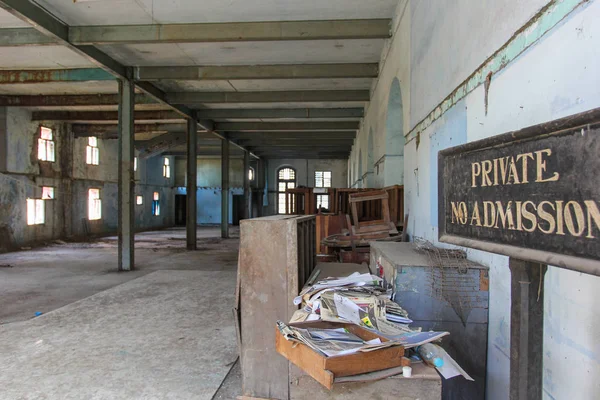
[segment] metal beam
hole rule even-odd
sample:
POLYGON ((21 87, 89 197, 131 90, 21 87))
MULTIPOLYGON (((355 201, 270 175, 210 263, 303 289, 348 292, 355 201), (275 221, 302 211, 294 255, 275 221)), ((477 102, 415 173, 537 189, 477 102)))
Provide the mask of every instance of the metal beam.
POLYGON ((187 203, 186 228, 186 241, 188 250, 197 250, 197 135, 197 126, 196 122, 190 119, 187 125, 187 192, 186 199, 187 203))
POLYGON ((348 139, 353 140, 356 136, 356 130, 352 130, 350 131, 280 131, 258 132, 228 132, 228 137, 239 141, 250 140, 268 141, 275 140, 300 140, 329 139, 348 139))
POLYGON ((221 190, 221 238, 229 238, 229 203, 229 143, 226 139, 222 141, 221 156, 221 175, 222 179, 221 190))
MULTIPOLYGON (((118 121, 118 112, 110 111, 34 111, 32 114, 32 121, 118 121)), ((179 120, 183 119, 182 115, 174 111, 134 111, 134 120, 179 120)))
MULTIPOLYGON (((118 138, 118 126, 113 124, 74 124, 70 126, 75 137, 83 137, 96 136, 105 139, 118 138)), ((154 132, 158 133, 175 132, 185 132, 185 125, 181 124, 136 124, 134 127, 134 133, 149 133, 154 132)))
POLYGON ((175 92, 166 94, 166 100, 173 104, 185 104, 189 106, 214 103, 223 104, 245 103, 298 102, 364 102, 370 100, 370 94, 369 90, 317 90, 315 91, 279 91, 235 92, 175 92))
POLYGON ((123 271, 133 270, 135 265, 134 258, 134 240, 135 232, 134 223, 135 219, 134 198, 135 194, 134 187, 134 133, 133 129, 134 91, 133 81, 123 80, 119 82, 119 91, 121 99, 119 109, 119 139, 118 162, 118 270, 123 271))
POLYGON ((156 137, 150 140, 141 142, 136 142, 136 146, 140 152, 138 156, 142 159, 146 159, 162 153, 176 146, 185 144, 187 140, 187 136, 185 132, 177 132, 175 133, 167 133, 156 137))
MULTIPOLYGON (((360 119, 363 115, 363 108, 357 108, 317 109, 304 108, 300 109, 216 109, 202 110, 197 113, 200 118, 211 119, 244 119, 248 118, 273 119, 283 118, 287 119, 336 118, 355 118, 360 119)), ((32 114, 32 121, 116 121, 118 118, 118 113, 114 111, 53 111, 34 111, 32 114)), ((166 120, 181 119, 182 117, 179 113, 172 111, 164 111, 136 111, 134 114, 135 120, 166 120)))
POLYGON ((238 143, 242 145, 251 147, 280 146, 300 146, 310 144, 316 146, 346 146, 344 145, 352 146, 353 142, 353 139, 299 139, 291 140, 287 139, 281 140, 276 139, 268 140, 256 140, 248 139, 246 140, 239 140, 238 143))
MULTIPOLYGON (((118 105, 118 94, 86 94, 84 95, 14 95, 0 96, 0 106, 30 107, 48 107, 71 106, 93 106, 118 105)), ((156 100, 146 94, 136 94, 135 101, 136 105, 145 104, 158 104, 156 100)))
POLYGON ((260 108, 258 109, 208 109, 198 110, 198 117, 214 119, 241 119, 250 118, 273 119, 282 119, 286 118, 295 119, 330 118, 362 118, 364 115, 364 108, 308 108, 286 109, 278 109, 260 108))
POLYGON ((0 30, 0 47, 23 46, 34 46, 57 45, 59 42, 39 32, 33 28, 4 28, 0 30))
POLYGON ((349 121, 345 121, 333 122, 326 121, 322 122, 225 122, 215 123, 214 128, 217 131, 255 131, 259 132, 270 131, 297 131, 336 130, 357 130, 359 127, 359 122, 349 121))
MULTIPOLYGON (((125 66, 95 47, 90 45, 78 45, 74 44, 69 41, 69 26, 64 23, 38 5, 29 0, 0 0, 0 7, 16 17, 28 23, 37 30, 43 34, 53 39, 94 63, 99 67, 120 79, 127 80, 131 78, 133 74, 133 68, 125 66)), ((187 118, 196 118, 191 110, 184 106, 170 104, 166 99, 166 95, 163 91, 152 84, 147 82, 140 82, 135 85, 143 91, 158 101, 166 104, 187 118)), ((207 131, 212 131, 212 121, 206 120, 201 120, 197 123, 207 131)), ((215 134, 220 137, 220 134, 216 133, 215 134)))
POLYGON ((268 41, 368 39, 387 38, 391 37, 390 27, 391 19, 357 19, 351 20, 292 21, 254 22, 206 23, 182 24, 106 26, 84 26, 72 27, 69 31, 69 38, 72 43, 80 45, 157 43, 186 43, 219 42, 268 41))
POLYGON ((115 77, 111 74, 104 70, 99 68, 78 68, 76 69, 60 69, 38 70, 0 70, 0 84, 27 84, 38 83, 61 82, 76 82, 99 81, 115 81, 115 77))
MULTIPOLYGON (((255 103, 288 102, 358 102, 369 101, 369 90, 321 90, 319 91, 286 91, 264 92, 197 92, 165 93, 165 100, 172 104, 182 104, 195 105, 227 103, 255 103)), ((77 106, 89 106, 118 105, 118 94, 86 94, 84 95, 10 95, 0 96, 0 106, 34 107, 77 106)), ((158 104, 158 101, 146 94, 136 94, 136 104, 158 104)))
POLYGON ((378 63, 373 63, 355 64, 302 64, 262 65, 208 66, 172 66, 150 67, 134 67, 134 78, 138 81, 171 80, 228 80, 251 79, 292 79, 315 78, 376 78, 378 74, 378 63))

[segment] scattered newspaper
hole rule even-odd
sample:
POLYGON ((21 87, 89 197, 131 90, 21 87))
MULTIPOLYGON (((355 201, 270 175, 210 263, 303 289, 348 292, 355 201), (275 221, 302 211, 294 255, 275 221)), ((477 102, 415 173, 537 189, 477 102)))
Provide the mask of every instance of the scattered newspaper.
POLYGON ((286 340, 301 343, 306 345, 315 351, 329 357, 353 354, 362 351, 370 351, 395 345, 399 343, 382 342, 378 339, 368 341, 364 341, 359 337, 349 332, 343 328, 331 329, 305 329, 289 326, 278 320, 277 327, 286 340))

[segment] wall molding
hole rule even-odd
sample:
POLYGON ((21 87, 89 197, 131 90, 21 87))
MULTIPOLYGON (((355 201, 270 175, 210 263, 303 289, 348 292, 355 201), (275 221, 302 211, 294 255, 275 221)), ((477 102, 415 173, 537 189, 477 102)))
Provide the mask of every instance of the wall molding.
POLYGON ((406 134, 406 144, 414 139, 461 100, 487 80, 507 66, 557 25, 565 18, 583 4, 589 3, 589 0, 552 0, 537 12, 532 18, 513 34, 511 38, 486 60, 464 81, 411 130, 406 134))

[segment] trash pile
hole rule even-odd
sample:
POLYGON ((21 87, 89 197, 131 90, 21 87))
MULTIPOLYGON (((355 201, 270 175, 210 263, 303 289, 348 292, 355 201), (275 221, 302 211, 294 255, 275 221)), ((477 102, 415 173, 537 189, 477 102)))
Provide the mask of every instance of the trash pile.
POLYGON ((277 327, 286 340, 304 344, 324 357, 334 357, 343 355, 369 352, 394 346, 402 346, 412 361, 422 361, 438 370, 445 379, 460 375, 472 380, 442 348, 432 343, 449 334, 449 332, 425 332, 419 327, 411 327, 412 321, 406 310, 391 300, 392 290, 384 286, 383 278, 367 273, 360 273, 356 272, 346 277, 328 278, 306 286, 294 300, 294 304, 302 307, 296 311, 288 325, 278 320, 277 327), (347 328, 314 328, 319 321, 328 324, 353 324, 374 335, 375 339, 367 340, 354 334, 347 328))

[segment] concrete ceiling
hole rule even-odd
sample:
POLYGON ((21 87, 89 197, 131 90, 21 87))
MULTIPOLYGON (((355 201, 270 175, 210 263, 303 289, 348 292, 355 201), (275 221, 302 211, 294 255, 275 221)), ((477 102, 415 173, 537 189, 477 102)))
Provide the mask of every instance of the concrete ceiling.
POLYGON ((188 23, 206 23, 229 22, 311 20, 391 18, 398 0, 302 0, 173 0, 76 0, 36 0, 38 4, 45 8, 67 24, 72 26, 85 25, 122 25, 188 23))
MULTIPOLYGON (((168 67, 264 65, 271 66, 292 66, 299 72, 308 64, 378 64, 388 31, 387 26, 398 0, 306 0, 301 2, 294 0, 75 0, 35 0, 36 4, 66 25, 77 27, 78 32, 92 26, 112 34, 112 41, 108 39, 94 46, 118 64, 128 67, 168 67), (170 25, 163 29, 165 33, 176 32, 181 41, 150 38, 135 42, 127 36, 115 37, 114 32, 132 28, 141 35, 158 24, 194 24, 191 29, 170 25), (243 33, 225 41, 205 36, 218 29, 243 33), (352 27, 356 22, 343 20, 361 20, 366 24, 373 23, 379 27, 372 30, 352 27), (280 21, 281 37, 265 21, 280 21), (235 25, 199 25, 230 23, 235 25), (290 21, 300 21, 290 28, 290 21), (258 22, 249 28, 247 22, 258 22), (197 37, 190 36, 189 32, 196 32, 197 37), (129 25, 124 27, 110 27, 116 25, 129 25)), ((153 87, 165 92, 162 103, 137 105, 136 110, 166 110, 174 108, 163 102, 184 93, 254 93, 273 92, 285 94, 313 91, 308 102, 303 96, 265 99, 240 97, 235 100, 200 102, 184 105, 192 109, 297 109, 364 108, 373 79, 365 76, 302 78, 292 75, 277 79, 267 76, 250 79, 206 79, 201 73, 198 78, 187 80, 163 79, 150 82, 153 87), (345 91, 362 91, 368 95, 366 99, 351 96, 346 98, 345 91), (333 91, 334 100, 326 95, 333 91)), ((58 44, 56 33, 38 43, 30 43, 26 46, 16 46, 10 42, 10 28, 25 28, 31 25, 0 9, 0 29, 7 29, 6 42, 0 46, 0 70, 8 70, 6 77, 20 70, 91 68, 100 66, 70 43, 58 44)), ((0 96, 117 94, 117 83, 111 80, 55 81, 28 83, 14 83, 6 79, 0 86, 0 96)), ((33 111, 115 111, 117 104, 83 105, 74 101, 60 105, 46 105, 30 104, 33 111)), ((243 132, 237 137, 256 153, 269 157, 274 151, 268 146, 260 147, 265 141, 253 143, 254 134, 262 129, 259 123, 253 126, 252 132, 243 132)), ((315 118, 313 131, 323 133, 310 138, 317 149, 320 141, 328 137, 316 123, 320 122, 333 124, 356 121, 356 118, 315 118)), ((269 118, 222 118, 218 122, 246 122, 269 123, 269 118)), ((336 149, 335 157, 347 157, 352 146, 344 139, 336 149)), ((181 122, 183 118, 159 120, 139 120, 135 124, 181 122)), ((276 122, 292 126, 304 119, 282 118, 276 122)), ((307 157, 306 143, 299 143, 297 157, 307 157)), ((106 123, 106 121, 81 120, 80 123, 106 123)), ((138 133, 137 138, 152 138, 154 133, 145 135, 138 133)), ((293 157, 294 151, 285 147, 285 154, 293 157)), ((287 136, 286 128, 276 135, 287 136)))

